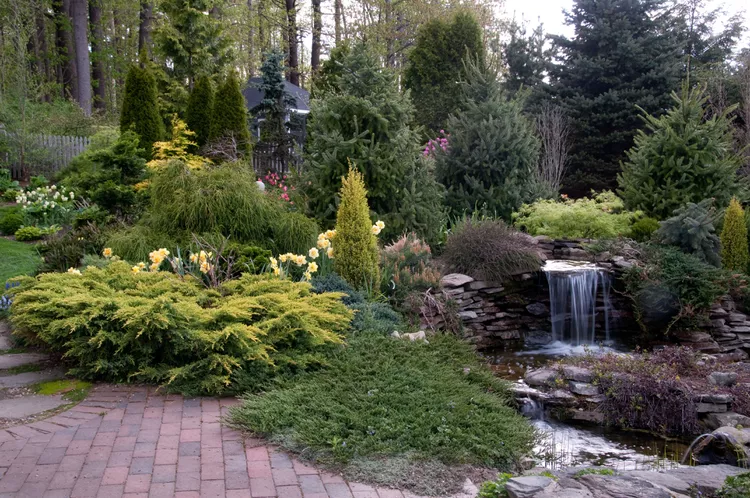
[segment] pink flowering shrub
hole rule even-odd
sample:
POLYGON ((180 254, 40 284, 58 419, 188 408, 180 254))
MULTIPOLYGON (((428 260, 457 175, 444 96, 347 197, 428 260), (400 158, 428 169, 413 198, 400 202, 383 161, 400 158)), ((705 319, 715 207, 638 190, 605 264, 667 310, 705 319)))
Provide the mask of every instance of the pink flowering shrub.
POLYGON ((440 130, 440 136, 434 139, 430 139, 426 145, 423 151, 423 156, 428 157, 435 154, 440 148, 443 152, 447 152, 449 146, 448 141, 450 135, 446 134, 444 130, 440 130))
POLYGON ((262 180, 266 185, 266 191, 270 194, 275 196, 293 206, 294 202, 291 197, 296 189, 294 186, 290 186, 288 181, 289 179, 287 174, 281 175, 277 173, 269 171, 263 178, 262 180))

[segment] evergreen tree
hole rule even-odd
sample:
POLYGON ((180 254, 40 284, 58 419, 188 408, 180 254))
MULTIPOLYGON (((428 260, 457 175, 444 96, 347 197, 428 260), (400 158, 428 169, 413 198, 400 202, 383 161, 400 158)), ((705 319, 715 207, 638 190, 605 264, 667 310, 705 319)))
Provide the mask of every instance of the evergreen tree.
POLYGON ((541 24, 527 35, 526 27, 513 22, 510 28, 510 39, 502 46, 503 61, 506 66, 506 73, 504 83, 504 87, 511 96, 523 88, 529 90, 531 94, 526 101, 526 109, 535 109, 545 94, 547 85, 545 82, 551 63, 549 52, 544 48, 545 42, 545 36, 541 24))
POLYGON ((416 231, 421 237, 429 240, 438 228, 428 217, 440 212, 440 191, 431 172, 424 170, 420 160, 420 140, 415 130, 409 126, 413 117, 413 107, 408 96, 399 92, 395 76, 391 71, 381 68, 377 60, 369 53, 364 45, 357 45, 342 60, 342 70, 338 83, 338 90, 324 94, 316 100, 312 101, 306 148, 306 188, 309 192, 309 210, 322 226, 330 225, 335 216, 339 200, 340 178, 347 173, 350 159, 362 173, 369 193, 370 207, 386 224, 384 241, 402 234, 393 230, 416 231), (418 181, 421 194, 417 197, 409 196, 410 186, 413 181, 418 181), (418 203, 412 216, 405 213, 409 203, 418 203))
POLYGON ((619 192, 629 209, 643 211, 653 217, 664 219, 676 209, 690 202, 696 203, 708 198, 714 198, 719 208, 727 206, 732 196, 739 195, 742 185, 736 173, 742 162, 733 150, 733 129, 727 114, 732 108, 726 109, 724 113, 706 120, 706 97, 701 89, 688 90, 685 85, 681 96, 673 93, 675 104, 666 114, 660 117, 644 114, 645 130, 638 130, 633 148, 627 152, 628 159, 618 177, 620 188, 619 192))
POLYGON ((372 223, 370 219, 365 185, 363 175, 350 166, 347 176, 341 179, 341 203, 338 210, 336 222, 336 234, 333 240, 334 256, 334 268, 337 273, 354 287, 361 290, 372 289, 379 284, 379 260, 377 242, 372 230, 372 223))
POLYGON ((287 122, 287 116, 291 114, 290 110, 296 107, 296 99, 286 91, 284 76, 284 54, 277 52, 272 52, 267 54, 261 67, 262 81, 259 88, 265 98, 252 110, 252 114, 263 117, 260 127, 260 140, 264 143, 274 145, 273 154, 276 159, 283 164, 287 164, 291 158, 291 152, 295 144, 293 136, 289 133, 291 124, 287 122))
POLYGON ((656 241, 664 245, 669 245, 677 247, 684 253, 694 255, 704 262, 717 267, 721 267, 720 250, 720 240, 715 231, 715 226, 718 216, 713 205, 713 199, 705 199, 698 203, 688 203, 684 206, 674 211, 674 216, 661 222, 660 227, 655 234, 656 241))
POLYGON ((741 205, 737 199, 733 197, 725 213, 722 231, 720 236, 721 244, 721 254, 722 266, 726 269, 746 273, 748 269, 748 264, 750 260, 750 256, 748 246, 748 231, 745 219, 745 214, 741 205))
POLYGON ((670 18, 660 14, 665 0, 576 0, 566 22, 576 30, 573 39, 552 37, 559 50, 560 63, 552 68, 553 91, 573 121, 572 149, 570 171, 564 190, 575 196, 584 196, 592 189, 601 190, 613 188, 621 159, 632 144, 633 136, 641 124, 634 106, 639 106, 654 115, 669 107, 669 93, 678 87, 681 62, 678 44, 668 31, 670 18))
POLYGON ((158 109, 156 82, 150 70, 146 67, 142 68, 136 65, 132 65, 126 77, 123 102, 120 119, 121 133, 131 129, 140 137, 140 145, 144 148, 146 156, 150 158, 153 143, 162 139, 164 132, 164 125, 158 109))
POLYGON ((186 122, 189 129, 195 133, 195 141, 199 147, 204 146, 210 137, 211 129, 212 115, 214 104, 214 93, 213 86, 210 79, 206 76, 199 77, 189 98, 186 115, 186 122))
POLYGON ((404 80, 406 88, 410 89, 416 112, 416 121, 427 128, 434 136, 439 130, 444 128, 449 114, 455 110, 460 92, 459 81, 465 78, 464 59, 484 61, 484 50, 482 42, 482 29, 472 14, 465 12, 458 12, 449 22, 439 19, 429 21, 420 28, 415 46, 409 55, 404 80))
POLYGON ((241 143, 249 143, 248 117, 245 99, 241 92, 236 73, 232 71, 216 92, 211 120, 211 128, 210 139, 218 139, 232 135, 241 143))
POLYGON ((532 198, 537 188, 535 173, 540 147, 533 124, 523 113, 523 101, 516 99, 508 99, 494 73, 485 68, 470 63, 468 78, 462 85, 461 111, 449 118, 448 127, 451 131, 447 153, 437 153, 436 177, 446 188, 446 204, 455 217, 477 210, 509 220, 513 211, 532 198))

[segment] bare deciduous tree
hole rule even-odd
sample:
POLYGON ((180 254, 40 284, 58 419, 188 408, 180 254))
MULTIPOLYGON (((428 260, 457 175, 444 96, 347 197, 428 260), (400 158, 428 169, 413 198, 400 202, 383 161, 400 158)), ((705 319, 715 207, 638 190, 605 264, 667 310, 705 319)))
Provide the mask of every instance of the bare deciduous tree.
POLYGON ((544 105, 536 120, 536 127, 542 143, 542 149, 537 172, 540 181, 555 191, 559 191, 569 157, 570 147, 570 121, 560 106, 549 104, 544 105))
POLYGON ((750 54, 748 54, 744 60, 740 74, 740 107, 738 111, 744 127, 738 129, 737 132, 740 150, 744 150, 744 156, 745 160, 742 169, 743 175, 750 175, 750 54))
POLYGON ((239 160, 246 156, 252 144, 246 140, 238 136, 233 131, 219 138, 207 142, 205 146, 201 148, 200 154, 213 160, 220 162, 230 162, 239 160))

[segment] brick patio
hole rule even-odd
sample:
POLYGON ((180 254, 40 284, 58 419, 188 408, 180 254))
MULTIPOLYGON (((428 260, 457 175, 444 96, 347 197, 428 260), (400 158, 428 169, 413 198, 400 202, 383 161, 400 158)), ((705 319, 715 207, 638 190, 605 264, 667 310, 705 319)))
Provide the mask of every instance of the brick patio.
POLYGON ((185 398, 181 396, 160 394, 149 388, 122 386, 96 386, 87 400, 67 411, 46 420, 0 431, 0 497, 173 497, 384 498, 414 498, 407 493, 346 482, 340 477, 316 470, 257 440, 243 438, 242 434, 221 425, 220 418, 230 406, 237 403, 236 399, 185 398))

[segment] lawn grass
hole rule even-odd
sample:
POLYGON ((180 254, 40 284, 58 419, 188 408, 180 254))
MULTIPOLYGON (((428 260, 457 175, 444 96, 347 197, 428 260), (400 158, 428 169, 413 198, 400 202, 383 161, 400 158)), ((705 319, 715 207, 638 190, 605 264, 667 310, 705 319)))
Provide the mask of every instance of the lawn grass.
POLYGON ((455 468, 466 465, 507 470, 512 468, 519 458, 531 449, 535 434, 529 423, 510 406, 506 383, 495 378, 479 362, 471 347, 453 336, 441 335, 429 338, 430 343, 404 341, 369 333, 350 337, 349 344, 332 355, 329 368, 309 375, 296 382, 264 394, 247 396, 242 405, 230 412, 233 425, 267 437, 286 448, 318 463, 331 465, 348 476, 386 486, 406 487, 421 494, 451 492, 464 481, 456 479, 455 468), (440 478, 451 472, 451 479, 440 478))
POLYGON ((21 275, 26 275, 34 273, 41 262, 40 256, 33 245, 6 239, 0 237, 0 285, 2 285, 10 278, 21 275))

